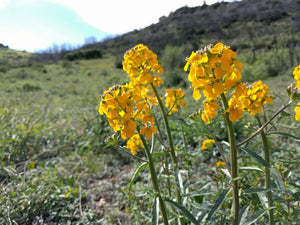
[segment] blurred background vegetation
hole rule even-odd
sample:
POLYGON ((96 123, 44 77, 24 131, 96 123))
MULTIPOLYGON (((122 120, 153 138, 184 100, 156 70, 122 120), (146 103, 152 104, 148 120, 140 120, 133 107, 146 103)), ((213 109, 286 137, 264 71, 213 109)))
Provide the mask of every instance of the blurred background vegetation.
MULTIPOLYGON (((154 52, 158 54, 159 61, 163 66, 165 73, 162 77, 165 87, 180 87, 187 92, 188 109, 182 113, 183 119, 199 108, 192 100, 187 75, 183 70, 185 60, 191 53, 211 43, 223 42, 237 52, 238 58, 243 64, 242 74, 243 80, 249 82, 260 79, 267 83, 275 97, 275 105, 268 111, 275 111, 284 99, 286 86, 293 82, 292 73, 293 67, 300 63, 300 2, 293 0, 245 0, 240 2, 227 3, 223 2, 194 8, 184 7, 161 19, 159 23, 98 43, 89 44, 75 50, 70 50, 60 45, 40 53, 30 53, 11 50, 6 45, 0 45, 0 185, 1 191, 0 224, 103 224, 133 224, 142 221, 142 216, 136 217, 135 212, 150 205, 143 196, 129 195, 126 191, 136 160, 131 158, 126 152, 106 145, 105 141, 112 133, 105 119, 98 114, 97 110, 103 91, 110 86, 126 82, 128 77, 122 70, 122 57, 125 51, 139 43, 145 44, 154 52), (128 201, 128 195, 133 199, 128 201)), ((188 148, 192 157, 183 158, 188 166, 198 172, 205 170, 215 161, 217 152, 200 152, 201 142, 201 130, 197 127, 185 127, 188 148)), ((275 157, 287 160, 292 159, 299 160, 299 145, 287 137, 274 140, 275 157), (289 149, 283 154, 281 149, 289 149)), ((299 136, 299 126, 292 121, 293 114, 289 110, 285 113, 291 116, 281 119, 290 125, 279 131, 289 130, 291 136, 299 136)), ((253 126, 246 121, 236 123, 237 133, 243 137, 246 125, 251 130, 253 126)), ((213 125, 217 138, 226 139, 223 126, 213 125)), ((147 177, 140 176, 136 181, 137 191, 147 182, 147 177)), ((298 172, 293 179, 299 178, 299 170, 293 164, 286 168, 298 172)), ((179 130, 178 120, 173 120, 173 130, 179 130)), ((183 144, 178 140, 178 146, 183 144)))

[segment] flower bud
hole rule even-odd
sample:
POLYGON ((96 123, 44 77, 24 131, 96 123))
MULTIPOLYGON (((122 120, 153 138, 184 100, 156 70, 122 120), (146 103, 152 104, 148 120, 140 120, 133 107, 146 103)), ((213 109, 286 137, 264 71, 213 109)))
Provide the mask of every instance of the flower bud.
POLYGON ((287 93, 290 98, 292 102, 297 101, 299 101, 300 99, 300 88, 297 88, 294 84, 290 84, 292 85, 289 85, 287 89, 287 93))
POLYGON ((202 121, 202 116, 201 118, 202 112, 201 108, 200 110, 199 110, 196 112, 190 115, 189 114, 189 118, 190 118, 195 121, 200 122, 198 121, 202 121))

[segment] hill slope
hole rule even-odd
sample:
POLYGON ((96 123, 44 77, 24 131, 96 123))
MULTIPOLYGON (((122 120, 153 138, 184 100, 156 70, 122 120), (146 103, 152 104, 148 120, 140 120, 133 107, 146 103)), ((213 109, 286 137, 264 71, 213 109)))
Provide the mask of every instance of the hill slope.
POLYGON ((161 17, 159 23, 152 25, 141 30, 136 30, 118 37, 96 44, 102 49, 108 49, 112 50, 117 54, 124 52, 127 49, 138 43, 143 43, 150 46, 155 52, 161 52, 167 45, 180 46, 186 46, 188 50, 199 48, 207 44, 222 41, 229 45, 236 50, 250 49, 254 50, 266 48, 269 49, 277 47, 278 45, 283 46, 295 45, 300 42, 300 36, 298 35, 300 31, 300 1, 292 0, 243 0, 245 1, 228 3, 224 2, 214 4, 209 6, 205 5, 200 7, 183 7, 172 13, 167 17, 161 17))

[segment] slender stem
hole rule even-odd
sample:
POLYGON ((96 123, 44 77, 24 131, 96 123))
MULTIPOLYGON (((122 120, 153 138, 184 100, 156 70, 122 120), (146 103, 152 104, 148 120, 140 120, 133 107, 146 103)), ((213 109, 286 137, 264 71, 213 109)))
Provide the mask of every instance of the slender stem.
MULTIPOLYGON (((182 123, 180 123, 181 131, 183 142, 184 149, 187 150, 187 144, 185 135, 184 128, 182 123)), ((180 117, 181 116, 180 113, 180 108, 178 108, 178 116, 180 117)))
POLYGON ((277 111, 270 119, 270 120, 265 123, 257 130, 251 135, 247 138, 241 142, 237 144, 237 148, 238 147, 244 144, 253 138, 261 132, 271 121, 275 118, 285 109, 290 105, 292 101, 290 101, 290 102, 277 111))
POLYGON ((164 225, 168 225, 168 220, 165 203, 161 196, 157 176, 154 165, 153 159, 146 141, 143 135, 140 135, 140 137, 144 146, 144 149, 147 156, 149 168, 151 176, 151 178, 154 190, 158 196, 159 200, 160 210, 163 218, 164 224, 164 225))
MULTIPOLYGON (((273 225, 275 224, 274 219, 274 212, 272 208, 273 206, 273 202, 271 188, 271 180, 270 167, 266 166, 265 169, 265 188, 268 189, 269 189, 266 194, 267 196, 269 212, 269 225, 273 225)), ((264 157, 266 162, 270 165, 270 151, 266 135, 264 130, 263 130, 260 132, 263 143, 264 151, 264 157)), ((258 116, 256 116, 256 118, 260 127, 262 126, 262 124, 258 116)))
MULTIPOLYGON (((169 124, 166 112, 165 111, 164 106, 158 92, 154 86, 152 82, 151 85, 159 104, 162 114, 165 126, 170 147, 170 151, 171 155, 172 163, 174 169, 175 175, 174 173, 175 181, 175 187, 176 199, 177 203, 181 204, 182 203, 182 199, 180 191, 179 183, 178 170, 178 164, 175 152, 175 150, 172 138, 169 124)), ((184 224, 184 222, 182 218, 179 219, 179 224, 184 224)))
POLYGON ((237 149, 236 142, 234 134, 234 129, 232 121, 230 121, 229 117, 229 113, 225 111, 228 109, 228 102, 224 92, 221 96, 225 113, 225 118, 226 122, 229 141, 230 147, 230 154, 231 174, 232 181, 233 195, 233 217, 232 224, 234 225, 238 225, 239 221, 239 204, 238 185, 238 181, 236 178, 238 177, 237 160, 237 149))
MULTIPOLYGON (((167 117, 167 115, 164 109, 164 106, 158 93, 156 89, 152 83, 151 84, 152 88, 158 101, 162 114, 165 126, 167 133, 168 141, 169 141, 171 157, 173 166, 175 170, 175 174, 176 184, 177 182, 178 184, 178 178, 176 174, 177 174, 178 170, 178 164, 176 156, 173 142, 170 129, 169 123, 167 117)), ((182 200, 179 187, 178 188, 177 184, 175 186, 176 195, 176 199, 179 204, 181 204, 182 200)))
POLYGON ((227 169, 229 173, 230 175, 231 173, 231 171, 225 156, 224 151, 222 147, 216 137, 209 129, 204 123, 201 119, 202 125, 214 140, 217 147, 220 153, 222 158, 225 163, 227 169))

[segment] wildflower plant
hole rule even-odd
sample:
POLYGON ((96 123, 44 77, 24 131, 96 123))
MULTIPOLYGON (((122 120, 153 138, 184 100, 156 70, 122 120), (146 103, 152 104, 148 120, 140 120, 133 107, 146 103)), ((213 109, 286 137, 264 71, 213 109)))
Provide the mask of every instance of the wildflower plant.
MULTIPOLYGON (((134 156, 140 149, 144 149, 146 153, 154 190, 158 196, 161 213, 163 218, 164 224, 168 224, 168 220, 166 212, 165 204, 161 195, 156 172, 147 139, 153 139, 158 130, 155 126, 154 107, 158 105, 161 109, 168 134, 169 146, 174 166, 177 167, 177 161, 171 136, 167 117, 164 106, 156 88, 160 86, 163 82, 159 75, 164 72, 157 60, 157 55, 150 50, 144 45, 140 44, 124 53, 123 69, 128 73, 130 80, 127 84, 112 87, 103 94, 99 109, 99 114, 105 114, 111 126, 115 132, 119 132, 122 139, 127 140, 127 147, 134 156)), ((184 98, 185 93, 179 89, 172 90, 167 88, 166 93, 166 101, 165 106, 168 110, 168 114, 178 111, 179 106, 186 106, 184 98)), ((181 201, 180 193, 175 186, 177 201, 181 201)))
MULTIPOLYGON (((100 104, 99 113, 105 115, 114 132, 119 133, 121 138, 126 141, 126 148, 130 150, 133 156, 139 151, 144 150, 146 158, 134 175, 135 178, 143 166, 148 165, 154 192, 154 199, 152 211, 152 224, 159 224, 158 205, 163 223, 168 224, 175 219, 170 217, 170 208, 167 207, 166 202, 180 212, 175 216, 176 224, 185 224, 189 221, 195 224, 201 224, 210 220, 216 211, 223 203, 231 191, 232 212, 227 219, 231 220, 233 225, 242 224, 241 220, 247 224, 252 224, 267 212, 269 217, 265 220, 271 225, 275 225, 274 212, 275 206, 272 193, 270 148, 267 135, 266 128, 276 117, 294 101, 299 100, 300 76, 300 66, 295 68, 293 74, 296 81, 295 85, 288 88, 288 94, 292 100, 281 108, 268 120, 264 117, 265 123, 261 122, 260 114, 264 111, 263 106, 273 104, 273 99, 268 87, 260 80, 251 84, 241 82, 242 74, 242 63, 237 60, 236 53, 222 43, 217 43, 191 53, 183 69, 188 72, 188 79, 191 83, 192 97, 198 102, 203 101, 199 106, 200 110, 189 117, 193 120, 201 121, 202 127, 207 130, 208 135, 204 136, 201 148, 208 151, 213 146, 217 148, 223 160, 216 162, 216 168, 218 172, 222 171, 222 183, 225 179, 224 173, 230 178, 229 182, 224 182, 223 186, 229 183, 229 188, 225 188, 220 194, 216 202, 209 211, 200 212, 196 216, 188 210, 193 210, 193 205, 188 205, 190 196, 196 196, 185 189, 180 174, 178 156, 174 146, 172 134, 169 123, 169 118, 175 113, 180 111, 180 107, 188 108, 185 99, 185 92, 180 89, 166 89, 164 97, 160 97, 158 89, 164 83, 160 76, 165 71, 158 62, 157 57, 147 46, 139 44, 125 53, 123 63, 123 70, 127 72, 129 79, 128 83, 111 87, 103 93, 100 104), (241 207, 241 189, 239 173, 238 153, 242 150, 248 153, 264 166, 265 184, 263 191, 267 200, 267 210, 263 210, 258 214, 245 220, 249 208, 241 207), (234 123, 242 119, 244 112, 256 118, 259 128, 242 141, 237 143, 234 123), (230 153, 228 158, 223 148, 224 142, 221 142, 208 127, 216 121, 224 121, 226 129, 230 153), (170 160, 171 164, 164 166, 167 170, 167 193, 161 186, 161 179, 157 172, 154 157, 157 158, 156 152, 166 158, 160 163, 163 165, 170 160), (260 134, 263 146, 263 158, 245 147, 248 142, 258 135, 260 134), (160 111, 164 126, 161 130, 156 114, 160 111), (159 153, 154 144, 156 140, 161 145, 159 153)), ((300 102, 294 108, 296 121, 300 119, 300 102)), ((186 142, 183 131, 184 146, 186 142)), ((186 185, 191 181, 186 181, 186 185)), ((203 193, 202 189, 198 193, 203 193)))

